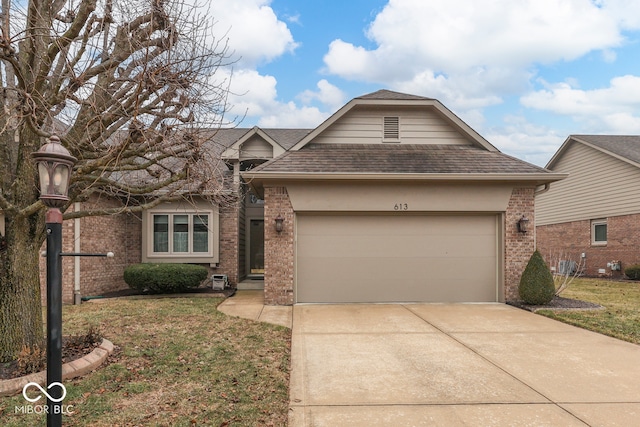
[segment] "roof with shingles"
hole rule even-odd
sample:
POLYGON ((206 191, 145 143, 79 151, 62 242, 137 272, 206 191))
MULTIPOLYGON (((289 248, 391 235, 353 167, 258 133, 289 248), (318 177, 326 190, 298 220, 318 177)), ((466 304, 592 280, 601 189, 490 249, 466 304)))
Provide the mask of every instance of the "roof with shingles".
POLYGON ((421 174, 534 174, 546 173, 550 171, 498 152, 491 152, 472 146, 438 145, 364 144, 317 144, 311 143, 297 151, 289 151, 278 158, 265 163, 253 169, 252 173, 330 173, 421 174))
MULTIPOLYGON (((293 129, 259 128, 287 151, 288 150, 310 132, 312 129, 293 129)), ((215 131, 211 139, 210 144, 223 150, 231 146, 254 128, 222 128, 215 131)))
POLYGON ((383 89, 372 93, 363 95, 355 98, 356 99, 361 99, 384 100, 434 100, 434 98, 429 98, 416 95, 407 94, 383 89))
POLYGON ((581 142, 585 142, 615 155, 622 157, 640 165, 640 135, 572 135, 568 138, 581 142))

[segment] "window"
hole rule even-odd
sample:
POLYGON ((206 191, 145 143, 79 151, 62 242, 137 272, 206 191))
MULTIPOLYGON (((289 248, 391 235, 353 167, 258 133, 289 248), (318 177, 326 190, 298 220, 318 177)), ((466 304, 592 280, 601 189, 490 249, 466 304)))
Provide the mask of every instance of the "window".
POLYGON ((592 245, 607 245, 607 219, 599 219, 597 220, 591 220, 591 237, 592 245))
POLYGON ((158 213, 152 214, 153 231, 152 244, 154 254, 170 254, 179 255, 200 254, 205 255, 210 252, 210 215, 201 213, 197 214, 183 213, 178 214, 158 213))

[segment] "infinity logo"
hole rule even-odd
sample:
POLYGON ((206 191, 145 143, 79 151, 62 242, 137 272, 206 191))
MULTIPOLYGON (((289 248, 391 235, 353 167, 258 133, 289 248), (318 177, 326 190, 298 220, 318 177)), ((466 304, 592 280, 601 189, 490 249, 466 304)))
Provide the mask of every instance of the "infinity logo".
POLYGON ((51 389, 52 387, 57 386, 61 387, 63 392, 62 397, 57 399, 48 394, 46 390, 39 385, 38 383, 34 382, 28 382, 23 388, 23 395, 26 400, 33 403, 39 400, 42 396, 40 395, 32 399, 27 396, 26 392, 29 387, 33 386, 37 388, 52 402, 61 402, 66 396, 66 388, 62 383, 58 382, 54 382, 49 385, 46 389, 51 389))

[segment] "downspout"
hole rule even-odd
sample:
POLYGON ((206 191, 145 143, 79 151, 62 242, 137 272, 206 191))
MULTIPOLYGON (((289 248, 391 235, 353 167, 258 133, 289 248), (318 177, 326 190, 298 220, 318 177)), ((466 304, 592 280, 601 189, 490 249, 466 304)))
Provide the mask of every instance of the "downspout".
MULTIPOLYGON (((80 263, 81 257, 75 255, 74 260, 74 304, 78 305, 81 304, 80 281, 81 270, 80 269, 80 263)), ((81 234, 80 218, 76 218, 74 221, 74 253, 80 253, 81 251, 80 232, 81 234)), ((74 211, 77 212, 81 209, 80 202, 76 202, 74 205, 74 211)))
POLYGON ((545 183, 543 188, 540 190, 536 189, 534 192, 534 197, 547 192, 550 188, 550 183, 545 183))

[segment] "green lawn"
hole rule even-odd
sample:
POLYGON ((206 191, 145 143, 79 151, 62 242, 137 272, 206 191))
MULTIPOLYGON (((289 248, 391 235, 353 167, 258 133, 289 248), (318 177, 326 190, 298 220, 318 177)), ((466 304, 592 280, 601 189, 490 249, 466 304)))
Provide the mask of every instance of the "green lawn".
POLYGON ((559 311, 541 310, 536 313, 574 325, 633 343, 640 344, 640 282, 623 281, 614 281, 599 279, 575 279, 561 295, 562 297, 582 300, 596 303, 604 306, 605 310, 573 311, 559 311))
MULTIPOLYGON (((287 424, 290 347, 290 329, 227 316, 217 311, 216 307, 222 300, 209 298, 168 298, 137 300, 109 300, 76 306, 65 306, 63 312, 64 334, 82 334, 91 325, 98 325, 104 336, 117 346, 109 364, 82 378, 64 381, 68 393, 63 405, 73 405, 73 415, 63 417, 63 426, 279 426, 287 424)), ((45 416, 16 413, 15 407, 30 404, 21 395, 0 399, 0 426, 26 426, 45 425, 45 416)))

